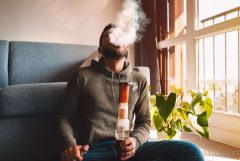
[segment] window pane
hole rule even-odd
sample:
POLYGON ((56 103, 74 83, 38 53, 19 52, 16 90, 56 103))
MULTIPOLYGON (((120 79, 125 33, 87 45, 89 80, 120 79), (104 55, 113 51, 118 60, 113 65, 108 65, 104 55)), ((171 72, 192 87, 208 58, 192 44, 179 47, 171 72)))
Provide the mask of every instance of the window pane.
MULTIPOLYGON (((199 12, 199 28, 202 28, 203 24, 201 23, 205 23, 205 22, 210 20, 216 19, 219 17, 224 16, 224 19, 230 19, 234 18, 238 16, 238 12, 239 8, 236 8, 240 6, 240 1, 238 0, 198 0, 199 12)), ((219 23, 219 21, 216 21, 214 20, 214 24, 219 23)), ((209 25, 208 23, 207 26, 209 25)))
POLYGON ((214 19, 214 24, 215 24, 225 21, 225 17, 223 16, 221 16, 214 19))
POLYGON ((213 19, 209 19, 211 20, 205 21, 203 23, 203 28, 206 27, 213 25, 213 19))
POLYGON ((226 56, 227 64, 226 68, 227 72, 227 111, 230 112, 238 112, 238 31, 231 31, 233 32, 228 32, 226 36, 226 50, 227 58, 226 56))
POLYGON ((226 107, 226 103, 225 88, 225 50, 225 34, 222 34, 214 36, 215 56, 215 109, 217 110, 221 110, 225 111, 226 107))
POLYGON ((239 88, 238 86, 240 82, 239 79, 239 47, 240 49, 239 42, 239 30, 233 31, 205 38, 198 40, 198 68, 199 66, 198 73, 198 86, 200 90, 205 90, 209 91, 210 96, 214 101, 213 103, 215 110, 225 111, 229 113, 239 113, 239 88))
POLYGON ((213 56, 213 37, 207 37, 209 38, 204 38, 203 42, 204 44, 204 50, 203 48, 204 53, 204 57, 205 71, 204 70, 205 76, 205 90, 207 90, 209 94, 210 98, 211 97, 213 101, 214 99, 214 74, 213 70, 214 65, 213 56))
MULTIPOLYGON (((181 44, 179 45, 173 46, 170 48, 169 71, 169 86, 174 85, 176 85, 176 87, 181 87, 184 91, 186 88, 186 44, 181 44)), ((170 89, 169 87, 168 89, 170 89)))
POLYGON ((198 42, 198 54, 199 52, 198 57, 199 64, 198 67, 198 73, 199 71, 198 76, 199 74, 198 86, 199 90, 205 90, 205 86, 204 88, 205 83, 204 72, 205 71, 204 68, 205 68, 204 63, 203 47, 203 39, 200 39, 198 42))
POLYGON ((186 33, 186 0, 169 0, 169 9, 168 11, 169 15, 168 19, 169 23, 169 38, 172 38, 186 33))
POLYGON ((226 20, 232 19, 238 17, 238 11, 236 11, 231 13, 230 13, 226 15, 226 20))

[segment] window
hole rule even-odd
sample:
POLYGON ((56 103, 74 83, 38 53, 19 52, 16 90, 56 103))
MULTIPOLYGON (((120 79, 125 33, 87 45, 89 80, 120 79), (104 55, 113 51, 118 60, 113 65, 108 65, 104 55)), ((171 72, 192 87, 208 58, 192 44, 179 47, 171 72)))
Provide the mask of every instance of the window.
POLYGON ((238 95, 239 95, 238 86, 238 82, 239 78, 238 73, 238 66, 239 62, 238 59, 238 55, 239 51, 238 50, 239 46, 238 35, 239 30, 236 30, 208 37, 198 40, 198 70, 199 75, 198 84, 198 89, 208 90, 210 95, 214 101, 215 110, 225 111, 231 113, 239 113, 238 105, 239 100, 238 95))
POLYGON ((182 0, 178 1, 174 0, 167 0, 168 11, 167 9, 168 15, 171 15, 172 11, 174 16, 169 16, 168 17, 168 32, 171 35, 165 40, 159 42, 159 47, 168 49, 169 54, 168 71, 167 77, 168 83, 168 87, 172 84, 176 84, 188 88, 197 88, 201 90, 207 90, 214 101, 214 109, 217 111, 240 114, 239 99, 239 84, 240 80, 238 67, 240 66, 239 57, 239 31, 240 27, 239 20, 240 1, 235 0, 221 1, 216 2, 216 0, 196 0, 192 3, 191 0, 182 0), (186 68, 186 71, 176 67, 178 62, 187 63, 182 67, 186 68), (192 7, 187 8, 194 14, 186 13, 186 3, 192 6, 196 6, 196 8, 192 7), (213 23, 202 23, 202 21, 210 18, 213 23), (180 55, 183 57, 182 53, 185 53, 186 60, 182 61, 184 59, 179 59, 180 55), (224 16, 224 22, 218 24, 214 22, 220 22, 221 16, 224 16), (204 28, 198 30, 196 26, 200 26, 201 23, 204 28), (194 24, 195 20, 199 20, 198 23, 194 24), (180 45, 182 50, 178 50, 180 45), (236 10, 238 14, 234 14, 236 10), (185 27, 186 23, 189 26, 185 27))
MULTIPOLYGON (((185 1, 179 1, 174 3, 180 3, 184 6, 182 13, 186 15, 186 19, 180 19, 184 22, 176 22, 179 24, 186 24, 185 31, 180 34, 176 34, 168 28, 168 32, 171 36, 158 42, 158 46, 160 50, 164 49, 168 51, 169 55, 168 72, 167 71, 168 85, 172 83, 187 87, 186 90, 192 89, 207 90, 212 98, 214 107, 214 113, 210 121, 211 138, 223 142, 236 146, 240 146, 240 142, 237 142, 230 138, 236 138, 240 133, 240 126, 237 125, 240 120, 240 35, 240 0, 187 0, 185 1), (177 62, 186 63, 182 65, 178 65, 177 62), (181 54, 182 61, 178 61, 181 54), (178 59, 174 57, 178 55, 178 59), (181 66, 180 70, 177 66, 181 66), (181 50, 176 50, 180 48, 181 46, 181 50)), ((168 21, 169 25, 174 23, 170 21, 180 20, 169 16, 168 21)), ((170 0, 166 0, 169 6, 174 2, 170 0)), ((167 11, 169 12, 171 8, 170 6, 167 11)))

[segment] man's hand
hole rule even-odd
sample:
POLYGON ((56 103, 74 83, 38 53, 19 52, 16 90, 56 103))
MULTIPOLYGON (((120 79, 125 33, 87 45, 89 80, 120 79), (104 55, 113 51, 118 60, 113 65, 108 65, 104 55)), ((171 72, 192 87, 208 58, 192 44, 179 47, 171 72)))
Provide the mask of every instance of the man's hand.
POLYGON ((69 148, 64 150, 65 151, 61 153, 61 161, 81 161, 83 160, 83 156, 81 155, 81 151, 83 151, 87 152, 89 148, 89 146, 87 145, 82 146, 78 145, 74 145, 76 146, 73 146, 69 148))
POLYGON ((121 160, 126 160, 133 156, 135 154, 136 148, 136 140, 134 138, 130 137, 129 138, 120 142, 121 152, 121 160))

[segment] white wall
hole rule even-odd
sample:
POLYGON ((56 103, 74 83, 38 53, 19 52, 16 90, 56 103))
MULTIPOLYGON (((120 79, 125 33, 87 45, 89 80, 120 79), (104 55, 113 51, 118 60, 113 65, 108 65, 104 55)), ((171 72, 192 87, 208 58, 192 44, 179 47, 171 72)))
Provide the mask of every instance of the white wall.
POLYGON ((35 41, 66 43, 84 44, 93 45, 98 45, 98 40, 103 28, 109 23, 114 21, 121 8, 121 4, 122 0, 0 0, 0 39, 4 40, 35 41))

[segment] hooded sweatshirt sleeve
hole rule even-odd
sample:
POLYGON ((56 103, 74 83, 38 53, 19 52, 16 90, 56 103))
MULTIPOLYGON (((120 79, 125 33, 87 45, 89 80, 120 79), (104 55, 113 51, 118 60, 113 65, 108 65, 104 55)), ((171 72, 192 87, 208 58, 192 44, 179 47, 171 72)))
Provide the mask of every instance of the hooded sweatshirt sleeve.
POLYGON ((78 75, 76 71, 75 73, 73 73, 67 84, 66 91, 65 89, 65 94, 62 106, 58 109, 57 114, 56 121, 57 119, 57 128, 59 132, 60 137, 62 141, 63 147, 64 149, 68 148, 77 144, 76 141, 76 139, 74 133, 74 123, 77 117, 77 108, 80 101, 80 94, 79 90, 80 84, 80 80, 78 75))
POLYGON ((146 81, 144 81, 140 87, 140 96, 135 107, 135 110, 134 110, 136 118, 134 127, 132 135, 136 140, 136 149, 139 147, 149 139, 149 134, 151 121, 150 117, 149 104, 149 93, 148 86, 146 81))

